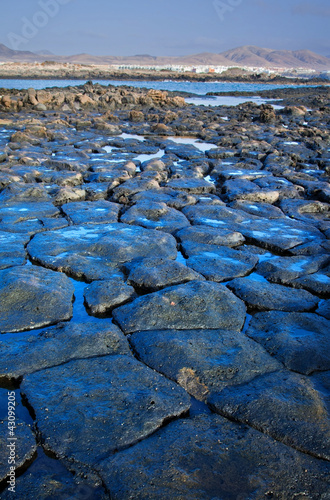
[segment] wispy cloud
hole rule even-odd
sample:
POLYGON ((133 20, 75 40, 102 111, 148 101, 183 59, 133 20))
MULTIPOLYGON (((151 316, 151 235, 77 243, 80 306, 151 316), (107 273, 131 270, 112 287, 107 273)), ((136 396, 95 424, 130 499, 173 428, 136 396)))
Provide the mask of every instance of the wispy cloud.
POLYGON ((292 13, 297 15, 308 16, 326 17, 330 17, 330 6, 328 6, 307 2, 306 2, 299 5, 294 6, 292 9, 292 13))

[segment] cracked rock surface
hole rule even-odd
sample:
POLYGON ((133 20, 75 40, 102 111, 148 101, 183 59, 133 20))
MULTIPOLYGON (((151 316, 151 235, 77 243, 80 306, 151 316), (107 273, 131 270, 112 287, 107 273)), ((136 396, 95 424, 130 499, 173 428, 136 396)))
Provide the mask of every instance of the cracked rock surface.
POLYGON ((159 91, 87 84, 66 89, 11 91, 0 102, 0 422, 0 498, 12 498, 8 485, 8 391, 14 393, 16 426, 16 497, 24 499, 106 499, 199 500, 330 499, 330 305, 330 181, 329 89, 304 87, 268 92, 284 99, 284 109, 247 103, 236 106, 207 107, 185 104, 183 97, 159 91))

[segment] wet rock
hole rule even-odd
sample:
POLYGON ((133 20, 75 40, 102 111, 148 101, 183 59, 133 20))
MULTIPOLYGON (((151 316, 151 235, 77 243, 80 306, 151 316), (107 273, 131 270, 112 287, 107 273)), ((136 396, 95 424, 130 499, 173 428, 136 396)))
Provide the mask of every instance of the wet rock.
POLYGON ((280 206, 284 213, 291 217, 295 219, 301 220, 311 224, 319 225, 324 219, 329 219, 330 215, 330 204, 312 200, 282 200, 280 206))
POLYGON ((215 411, 228 418, 243 422, 296 449, 320 458, 330 460, 330 425, 329 416, 321 392, 317 391, 309 378, 299 374, 283 370, 259 376, 245 384, 224 389, 220 394, 210 396, 209 403, 215 411))
POLYGON ((274 190, 262 189, 249 180, 239 179, 233 180, 228 180, 224 183, 222 187, 223 199, 227 202, 231 202, 238 199, 273 204, 279 199, 279 195, 278 191, 274 190))
POLYGON ((330 300, 326 300, 324 301, 320 301, 319 305, 316 311, 315 312, 321 316, 325 317, 326 319, 330 320, 330 300))
MULTIPOLYGON (((26 255, 25 246, 31 238, 24 234, 11 234, 7 232, 0 230, 0 270, 10 267, 22 265, 26 262, 26 255)), ((1 229, 1 223, 0 226, 1 229)))
POLYGON ((173 190, 169 188, 164 188, 156 189, 157 190, 151 189, 146 191, 138 193, 131 198, 131 202, 134 203, 141 201, 145 201, 161 203, 166 203, 170 207, 180 210, 184 207, 188 205, 194 205, 196 202, 196 197, 183 192, 173 190))
MULTIPOLYGON (((97 498, 101 500, 105 500, 109 497, 104 491, 101 485, 94 482, 92 485, 77 475, 75 476, 56 459, 46 458, 41 454, 37 459, 22 476, 16 477, 15 492, 15 496, 21 500, 29 500, 32 498, 38 498, 38 500, 46 500, 50 498, 59 499, 67 498, 81 500, 86 499, 97 498)), ((2 500, 12 500, 14 494, 7 489, 1 493, 2 500)))
POLYGON ((285 220, 279 219, 275 220, 259 219, 236 221, 241 222, 239 225, 239 230, 249 242, 270 250, 277 252, 281 252, 289 250, 293 250, 302 245, 311 243, 315 244, 316 242, 320 244, 324 238, 323 234, 314 227, 297 221, 285 220))
POLYGON ((295 311, 300 312, 312 310, 317 306, 319 299, 308 292, 304 290, 296 290, 281 285, 269 283, 266 279, 256 274, 243 278, 236 278, 227 285, 229 289, 233 291, 238 297, 246 302, 250 308, 260 310, 274 310, 290 312, 295 311))
POLYGON ((39 328, 56 323, 60 321, 70 319, 72 315, 72 302, 74 287, 68 278, 64 275, 43 268, 26 266, 24 267, 15 267, 0 271, 0 298, 1 302, 0 321, 0 332, 15 332, 39 328))
POLYGON ((245 383, 260 375, 281 369, 282 365, 274 359, 257 343, 250 340, 241 332, 218 330, 156 330, 137 332, 131 336, 130 341, 141 360, 149 366, 162 373, 179 384, 198 400, 207 401, 212 394, 222 391, 224 388, 245 383))
POLYGON ((330 258, 328 255, 324 255, 316 256, 318 255, 312 257, 304 256, 278 257, 274 257, 268 260, 266 260, 260 263, 257 268, 257 272, 265 277, 269 281, 282 284, 289 283, 290 281, 303 276, 315 273, 329 262, 330 258))
POLYGON ((309 457, 278 442, 249 427, 234 423, 215 415, 202 415, 189 419, 184 419, 171 423, 146 440, 103 461, 98 465, 101 475, 110 489, 114 499, 127 498, 133 493, 140 499, 150 497, 159 499, 172 498, 202 499, 227 498, 264 498, 272 495, 276 498, 299 497, 302 491, 311 498, 326 496, 329 488, 329 465, 325 462, 309 457))
POLYGON ((209 249, 211 252, 212 246, 224 246, 233 247, 241 245, 245 240, 242 234, 237 231, 232 231, 228 229, 225 229, 200 225, 194 225, 194 226, 183 229, 177 232, 176 236, 182 244, 185 249, 185 245, 192 242, 201 245, 202 252, 207 244, 209 249))
POLYGON ((254 255, 242 252, 225 247, 218 246, 216 252, 208 251, 203 251, 188 258, 187 265, 204 276, 208 280, 219 282, 227 281, 237 277, 248 276, 254 268, 258 262, 258 257, 254 255))
POLYGON ((63 211, 69 218, 72 223, 77 225, 82 224, 94 223, 99 224, 103 223, 106 224, 117 222, 120 209, 120 205, 103 200, 98 201, 88 201, 65 204, 61 207, 63 211))
POLYGON ((16 203, 4 203, 0 204, 0 218, 3 223, 13 224, 17 222, 26 221, 32 220, 36 218, 40 219, 53 218, 59 217, 61 214, 58 208, 55 207, 52 203, 46 202, 21 202, 17 201, 16 203))
POLYGON ((140 289, 150 291, 156 291, 166 287, 180 284, 195 280, 204 280, 205 278, 198 273, 179 262, 159 257, 144 259, 136 263, 132 262, 128 267, 129 272, 127 280, 128 284, 140 289))
POLYGON ((200 281, 193 281, 186 284, 171 287, 139 298, 131 303, 118 308, 113 311, 113 316, 125 334, 131 333, 139 330, 178 329, 184 330, 193 328, 212 329, 226 329, 241 330, 245 319, 245 305, 223 286, 219 284, 200 281))
POLYGON ((121 217, 121 222, 129 224, 137 225, 170 233, 173 233, 182 228, 190 225, 190 224, 186 217, 179 211, 167 206, 165 203, 161 203, 148 201, 141 201, 126 211, 121 217))
POLYGON ((176 241, 172 236, 164 233, 139 227, 134 227, 119 223, 108 224, 77 226, 71 226, 62 230, 44 233, 36 235, 28 246, 28 252, 33 260, 49 268, 66 272, 79 278, 83 278, 89 281, 110 279, 117 268, 127 262, 140 258, 162 255, 171 259, 175 259, 177 254, 176 241))
POLYGON ((271 355, 275 357, 291 370, 308 375, 314 371, 330 370, 329 338, 330 322, 326 319, 310 313, 289 313, 274 311, 262 313, 257 313, 252 319, 246 332, 247 335, 264 346, 271 355))
POLYGON ((194 225, 205 225, 213 227, 233 230, 233 225, 235 230, 240 231, 234 224, 244 221, 252 222, 251 220, 245 212, 239 210, 235 210, 227 207, 223 204, 223 206, 216 204, 218 205, 209 205, 189 206, 185 207, 182 211, 188 219, 194 225))
MULTIPOLYGON (((0 420, 0 426, 1 430, 0 437, 0 483, 7 479, 6 483, 6 487, 15 486, 15 481, 13 481, 13 485, 7 484, 8 478, 10 471, 10 465, 8 461, 10 458, 14 458, 14 462, 10 462, 13 464, 15 471, 20 469, 31 461, 36 453, 37 445, 33 434, 29 425, 17 419, 14 424, 14 429, 13 431, 15 440, 10 440, 9 427, 10 421, 6 420, 0 420)), ((11 497, 15 494, 13 491, 11 491, 11 497)))
POLYGON ((254 216, 263 217, 270 219, 277 219, 285 217, 283 213, 279 208, 272 205, 268 203, 256 202, 252 202, 241 200, 237 200, 228 205, 232 208, 242 210, 254 216))
POLYGON ((316 273, 301 277, 296 279, 289 282, 290 286, 300 289, 308 290, 310 292, 323 297, 328 298, 330 293, 330 278, 328 275, 321 272, 316 273))
POLYGON ((80 201, 85 199, 86 193, 84 189, 78 188, 60 187, 62 188, 56 189, 51 193, 53 197, 53 201, 55 205, 62 205, 71 202, 75 202, 80 201))
POLYGON ((131 179, 125 182, 113 190, 113 201, 121 203, 127 203, 132 196, 143 191, 153 189, 159 189, 159 183, 155 180, 144 179, 137 177, 138 178, 131 179))
POLYGON ((175 179, 168 181, 167 186, 168 187, 175 190, 184 191, 190 194, 202 194, 215 193, 216 191, 215 185, 203 179, 196 179, 188 178, 190 179, 183 178, 181 179, 175 179))
POLYGON ((96 465, 102 459, 117 450, 129 446, 150 435, 168 419, 181 415, 189 409, 189 398, 181 388, 135 360, 132 356, 122 355, 111 356, 93 359, 72 361, 61 366, 40 371, 24 377, 21 390, 35 411, 38 429, 43 438, 45 449, 56 453, 59 458, 91 465, 96 465))
POLYGON ((0 371, 0 380, 8 382, 19 379, 23 376, 43 369, 61 365, 75 359, 91 358, 99 356, 111 355, 129 355, 130 351, 127 341, 119 328, 107 321, 101 324, 85 322, 87 323, 61 323, 55 327, 38 333, 31 332, 27 334, 11 336, 6 335, 1 338, 0 350, 3 361, 0 371))
POLYGON ((276 119, 275 111, 273 107, 271 105, 267 104, 262 104, 260 107, 259 121, 262 123, 271 123, 275 121, 276 119))
POLYGON ((84 289, 84 294, 85 302, 92 315, 99 314, 103 314, 109 312, 113 309, 135 298, 135 291, 133 287, 126 285, 120 278, 114 278, 110 280, 98 281, 94 282, 84 289))

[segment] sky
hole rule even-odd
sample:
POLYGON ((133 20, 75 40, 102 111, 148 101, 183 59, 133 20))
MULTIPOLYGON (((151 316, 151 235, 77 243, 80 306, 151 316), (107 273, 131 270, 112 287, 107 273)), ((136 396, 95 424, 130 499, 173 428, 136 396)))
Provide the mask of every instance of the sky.
POLYGON ((218 53, 244 45, 253 45, 277 50, 282 49, 294 50, 307 49, 330 57, 330 0, 303 1, 293 0, 91 0, 3 0, 0 21, 0 42, 15 50, 41 51, 46 50, 58 55, 69 55, 83 53, 95 55, 111 55, 124 56, 142 54, 157 56, 176 56, 210 52, 218 53))

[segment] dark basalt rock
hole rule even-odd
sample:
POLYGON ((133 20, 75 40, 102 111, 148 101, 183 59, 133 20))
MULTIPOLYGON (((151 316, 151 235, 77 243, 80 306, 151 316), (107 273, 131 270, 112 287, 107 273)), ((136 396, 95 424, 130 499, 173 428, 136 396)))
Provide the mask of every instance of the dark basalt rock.
POLYGON ((184 178, 182 179, 177 179, 169 180, 166 186, 170 188, 175 190, 184 191, 190 194, 207 194, 216 192, 216 187, 211 183, 203 179, 193 179, 189 178, 189 179, 184 178))
POLYGON ((188 397, 184 390, 134 359, 131 355, 113 355, 93 359, 72 361, 58 367, 42 370, 24 377, 21 390, 35 411, 38 429, 42 436, 45 449, 54 452, 58 457, 71 463, 73 461, 94 466, 107 456, 117 450, 131 445, 146 437, 162 426, 167 419, 179 416, 188 411, 190 405, 188 397))
POLYGON ((0 231, 0 270, 10 267, 22 265, 26 262, 26 256, 25 245, 30 241, 30 237, 24 234, 11 234, 7 232, 0 231))
POLYGON ((317 391, 309 378, 287 370, 283 370, 259 376, 245 384, 224 389, 221 393, 209 397, 209 403, 215 411, 228 418, 245 423, 282 442, 287 445, 309 454, 330 461, 330 423, 329 414, 325 406, 322 393, 317 391))
POLYGON ((85 288, 84 293, 85 302, 89 311, 94 315, 106 313, 119 306, 131 300, 136 296, 134 288, 125 284, 124 281, 119 278, 114 278, 110 280, 96 281, 85 288))
POLYGON ((127 280, 127 284, 132 285, 137 288, 147 291, 156 291, 166 287, 180 284, 195 280, 206 280, 203 276, 183 264, 179 262, 168 259, 164 259, 159 257, 144 259, 135 263, 134 260, 131 264, 127 266, 129 272, 127 280))
POLYGON ((57 270, 64 271, 79 278, 83 277, 88 280, 102 280, 111 278, 116 270, 125 263, 139 258, 162 255, 175 260, 177 254, 176 241, 172 236, 161 232, 119 223, 110 224, 71 226, 59 231, 45 233, 36 235, 28 246, 28 252, 32 259, 47 267, 57 270))
POLYGON ((330 340, 329 336, 330 326, 330 322, 326 319, 311 313, 288 313, 276 311, 261 313, 257 313, 252 319, 246 332, 247 335, 264 346, 271 355, 275 357, 291 370, 308 375, 314 371, 330 370, 330 340))
POLYGON ((139 357, 144 363, 178 383, 187 391, 198 400, 207 401, 212 394, 220 392, 227 387, 236 386, 247 382, 260 375, 281 369, 282 365, 268 354, 258 343, 248 339, 242 332, 221 330, 200 330, 161 330, 136 332, 131 336, 130 341, 139 357))
POLYGON ((77 225, 90 223, 97 224, 105 223, 106 224, 118 222, 118 218, 120 209, 120 205, 103 200, 91 202, 92 201, 76 202, 66 204, 61 207, 63 211, 69 218, 72 223, 77 225))
POLYGON ((184 419, 172 423, 144 441, 129 449, 102 461, 98 466, 101 475, 108 486, 114 499, 128 498, 132 493, 141 500, 145 498, 164 499, 170 498, 203 499, 263 498, 272 495, 276 498, 298 497, 302 491, 311 498, 326 496, 329 489, 329 464, 294 450, 251 428, 231 422, 219 416, 213 415, 201 415, 190 419, 184 419))
MULTIPOLYGON (((15 471, 18 470, 29 463, 33 458, 37 449, 37 444, 35 438, 29 425, 22 421, 16 418, 14 425, 15 427, 13 431, 15 440, 10 440, 10 437, 8 427, 11 422, 6 419, 0 421, 0 426, 1 430, 0 437, 0 483, 1 483, 8 478, 10 470, 10 465, 8 461, 11 457, 12 459, 11 450, 13 453, 15 471)), ((16 493, 10 492, 11 497, 16 493)), ((12 485, 6 484, 7 488, 12 485)))
POLYGON ((313 309, 317 306, 319 299, 308 292, 304 290, 298 290, 289 288, 281 285, 269 283, 266 279, 256 274, 253 274, 248 277, 242 278, 236 278, 227 285, 238 297, 246 302, 252 309, 263 310, 275 310, 291 312, 296 311, 309 311, 313 309))
POLYGON ((94 323, 61 323, 55 327, 38 333, 31 332, 23 336, 17 335, 8 337, 7 334, 1 338, 0 350, 3 361, 0 371, 0 380, 7 381, 18 379, 24 375, 55 366, 61 365, 71 360, 109 355, 130 354, 128 343, 120 329, 108 321, 101 325, 94 323))
POLYGON ((316 243, 320 244, 324 238, 323 234, 314 227, 297 221, 285 220, 279 219, 275 220, 259 219, 250 220, 236 221, 234 222, 240 222, 239 226, 239 230, 249 242, 280 253, 284 251, 293 250, 297 247, 306 244, 316 243))
POLYGON ((202 225, 194 225, 194 226, 183 229, 177 232, 176 236, 183 245, 192 242, 202 245, 210 245, 210 249, 213 246, 224 246, 233 247, 241 245, 245 240, 241 233, 237 231, 232 231, 228 229, 209 227, 202 225))
POLYGON ((329 262, 330 256, 326 255, 317 255, 312 257, 304 256, 278 257, 274 257, 269 260, 266 260, 260 263, 257 268, 257 272, 272 282, 284 284, 299 277, 315 273, 329 262))
POLYGON ((141 201, 126 211, 121 217, 121 222, 129 224, 142 226, 151 229, 155 229, 170 233, 174 233, 178 230, 190 225, 190 224, 186 217, 180 212, 168 206, 164 203, 161 203, 149 201, 141 201))
POLYGON ((125 334, 131 333, 139 330, 178 329, 186 330, 194 328, 209 329, 225 329, 240 330, 245 320, 245 305, 225 287, 219 284, 200 281, 193 281, 186 284, 170 287, 160 291, 140 297, 131 303, 118 308, 113 311, 113 317, 125 334))
POLYGON ((73 285, 66 276, 43 268, 26 266, 22 267, 17 266, 4 270, 0 271, 0 300, 1 304, 0 319, 0 332, 17 332, 42 327, 70 319, 72 315, 72 304, 74 289, 73 285))
POLYGON ((325 300, 327 301, 320 301, 319 305, 316 311, 315 312, 321 316, 325 317, 325 318, 330 320, 330 300, 325 300))
MULTIPOLYGON (((239 277, 246 276, 251 273, 258 262, 258 257, 254 255, 224 247, 217 246, 216 252, 208 251, 202 251, 188 258, 187 265, 204 276, 207 279, 211 281, 221 282, 230 280, 239 277)), ((182 248, 186 251, 186 247, 182 248)))
POLYGON ((290 285, 296 288, 300 289, 302 288, 310 292, 323 297, 329 298, 330 294, 330 278, 327 274, 320 272, 301 277, 296 279, 289 282, 290 285))

